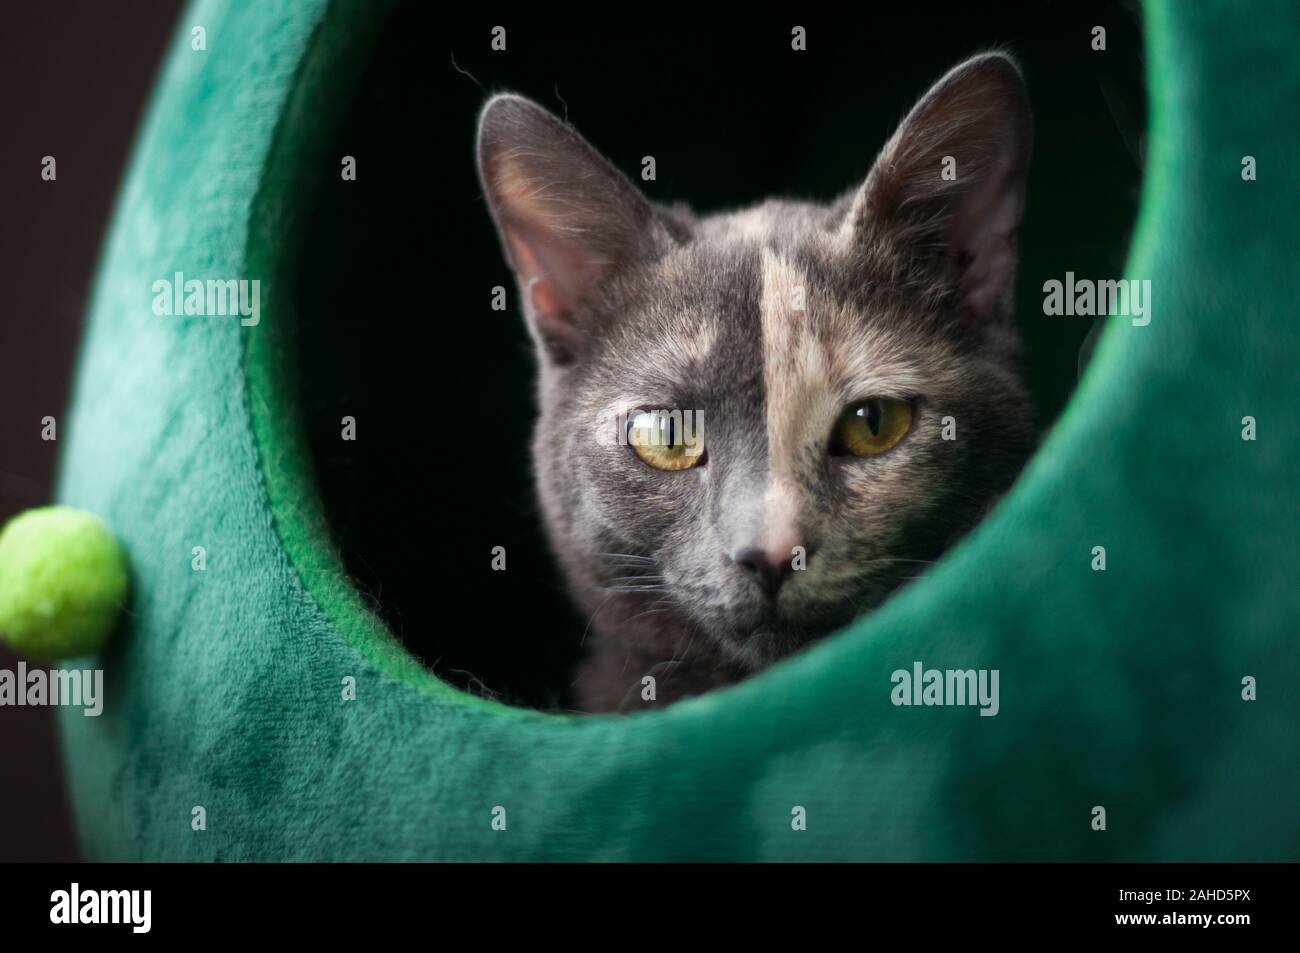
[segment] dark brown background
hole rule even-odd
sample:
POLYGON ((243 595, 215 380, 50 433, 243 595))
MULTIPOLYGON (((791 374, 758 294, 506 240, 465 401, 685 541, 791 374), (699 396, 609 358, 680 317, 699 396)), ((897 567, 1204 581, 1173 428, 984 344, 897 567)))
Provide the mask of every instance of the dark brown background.
MULTIPOLYGON (((182 6, 179 0, 138 0, 110 3, 87 0, 80 2, 6 4, 0 22, 0 272, 7 306, 0 315, 0 525, 20 510, 50 502, 58 445, 40 440, 40 419, 47 415, 61 417, 102 232, 148 92, 182 6), (57 180, 48 183, 39 176, 44 155, 57 158, 57 180)), ((0 707, 0 861, 77 859, 78 855, 58 760, 53 709, 0 707)), ((0 647, 0 668, 14 669, 18 658, 0 647)))

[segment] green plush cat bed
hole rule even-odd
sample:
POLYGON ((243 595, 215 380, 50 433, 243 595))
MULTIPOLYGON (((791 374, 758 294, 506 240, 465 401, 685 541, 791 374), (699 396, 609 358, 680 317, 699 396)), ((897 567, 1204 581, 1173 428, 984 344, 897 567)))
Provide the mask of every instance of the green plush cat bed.
MULTIPOLYGON (((1300 628, 1297 390, 1300 179, 1289 166, 1300 145, 1292 114, 1300 92, 1300 9, 1157 0, 1145 8, 1151 121, 1140 217, 1126 275, 1151 280, 1156 303, 1149 326, 1112 318, 1077 393, 1013 492, 969 540, 870 618, 742 684, 662 710, 623 717, 580 717, 511 706, 451 687, 410 654, 346 572, 315 492, 298 390, 296 270, 303 250, 309 172, 322 164, 334 175, 337 115, 379 29, 384 5, 306 0, 291 4, 199 3, 187 16, 144 127, 109 237, 80 366, 59 501, 98 514, 119 535, 131 565, 132 600, 125 621, 101 656, 107 699, 98 719, 69 709, 62 722, 73 799, 86 852, 94 859, 1262 859, 1300 858, 1297 632, 1300 628), (1000 712, 893 705, 892 672, 924 667, 1000 671, 1000 712), (257 320, 154 313, 154 283, 176 275, 261 280, 257 320), (190 48, 189 25, 206 27, 207 51, 190 48), (1242 179, 1245 155, 1257 158, 1258 179, 1242 179)), ((449 627, 492 626, 434 578, 427 584, 449 627)), ((410 532, 419 533, 422 501, 412 500, 410 532)))

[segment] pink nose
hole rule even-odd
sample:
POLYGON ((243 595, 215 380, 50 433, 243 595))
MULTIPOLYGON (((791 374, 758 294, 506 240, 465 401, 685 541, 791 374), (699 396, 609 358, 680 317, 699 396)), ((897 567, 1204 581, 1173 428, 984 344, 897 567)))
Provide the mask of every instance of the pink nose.
POLYGON ((765 550, 753 547, 745 547, 737 550, 731 555, 731 560, 755 580, 766 594, 773 596, 778 592, 781 586, 793 571, 793 554, 784 550, 765 550))

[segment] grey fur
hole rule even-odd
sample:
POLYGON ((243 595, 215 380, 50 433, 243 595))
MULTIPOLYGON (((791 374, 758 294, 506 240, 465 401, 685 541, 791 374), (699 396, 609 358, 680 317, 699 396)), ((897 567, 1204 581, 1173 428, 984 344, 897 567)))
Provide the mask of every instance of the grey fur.
POLYGON ((1013 481, 1034 443, 1030 404, 1016 369, 1018 343, 1010 306, 1031 127, 1020 71, 1008 57, 996 52, 969 59, 940 80, 899 127, 864 184, 829 206, 775 199, 738 212, 705 216, 653 205, 568 126, 521 96, 494 96, 480 118, 479 155, 481 177, 539 349, 539 417, 534 442, 536 476, 549 537, 575 600, 589 618, 589 654, 576 679, 580 705, 595 712, 644 708, 642 677, 656 678, 657 705, 739 679, 872 609, 976 523, 1013 481), (610 437, 614 414, 638 408, 703 410, 707 459, 701 467, 675 472, 654 470, 610 437), (826 452, 835 415, 851 402, 879 395, 914 399, 913 428, 896 447, 875 458, 834 458, 826 452), (735 560, 750 544, 780 548, 793 541, 808 551, 807 565, 770 597, 735 560), (787 311, 785 294, 796 286, 807 293, 806 312, 787 311), (957 420, 958 440, 939 439, 944 416, 957 420), (956 158, 958 180, 940 178, 941 159, 956 158))

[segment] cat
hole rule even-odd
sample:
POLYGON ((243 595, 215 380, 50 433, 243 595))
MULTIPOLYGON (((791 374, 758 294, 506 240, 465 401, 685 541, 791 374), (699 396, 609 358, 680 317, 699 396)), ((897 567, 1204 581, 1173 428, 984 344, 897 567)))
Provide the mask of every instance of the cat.
POLYGON ((708 215, 652 203, 567 123, 518 94, 494 95, 479 114, 478 172, 539 358, 539 413, 533 445, 535 476, 548 537, 572 596, 590 621, 573 687, 580 711, 617 712, 664 704, 739 680, 873 609, 978 522, 1016 478, 1035 441, 1034 414, 1017 366, 1020 346, 1011 308, 1033 125, 1021 72, 1011 56, 995 51, 972 57, 948 72, 919 100, 881 151, 865 180, 830 205, 774 199, 737 211, 708 215))

